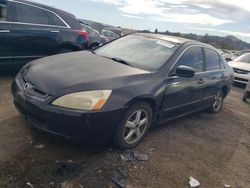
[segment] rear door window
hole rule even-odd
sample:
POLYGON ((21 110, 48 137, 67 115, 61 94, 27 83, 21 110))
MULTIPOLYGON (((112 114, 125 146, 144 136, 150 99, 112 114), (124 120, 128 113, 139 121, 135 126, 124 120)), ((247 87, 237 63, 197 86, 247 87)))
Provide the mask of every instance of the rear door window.
POLYGON ((205 51, 206 65, 206 70, 208 71, 217 70, 221 69, 220 58, 219 54, 216 51, 211 49, 205 48, 204 51, 205 51))
POLYGON ((7 1, 0 0, 0 21, 7 21, 8 9, 7 5, 7 1))
POLYGON ((202 49, 201 47, 190 47, 183 53, 177 62, 176 67, 177 67, 181 65, 188 66, 193 68, 197 71, 195 72, 202 72, 203 70, 203 65, 204 65, 202 49))
POLYGON ((49 23, 49 19, 47 15, 44 10, 31 6, 19 3, 16 3, 16 16, 17 22, 27 23, 38 24, 48 25, 49 23))
POLYGON ((65 26, 65 25, 61 19, 58 16, 51 12, 43 9, 42 8, 34 7, 33 6, 20 3, 16 3, 16 22, 28 23, 44 25, 52 25, 61 26, 65 26))

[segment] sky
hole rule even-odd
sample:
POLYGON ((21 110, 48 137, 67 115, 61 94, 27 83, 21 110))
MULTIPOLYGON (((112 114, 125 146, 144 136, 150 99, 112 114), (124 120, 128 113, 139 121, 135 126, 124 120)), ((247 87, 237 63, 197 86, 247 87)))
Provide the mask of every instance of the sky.
POLYGON ((233 35, 245 41, 250 42, 250 0, 32 0, 34 1, 62 9, 68 12, 73 13, 76 17, 81 18, 88 19, 116 26, 119 26, 127 28, 144 30, 145 29, 154 31, 157 27, 159 31, 167 31, 186 33, 205 34, 222 36, 233 35))

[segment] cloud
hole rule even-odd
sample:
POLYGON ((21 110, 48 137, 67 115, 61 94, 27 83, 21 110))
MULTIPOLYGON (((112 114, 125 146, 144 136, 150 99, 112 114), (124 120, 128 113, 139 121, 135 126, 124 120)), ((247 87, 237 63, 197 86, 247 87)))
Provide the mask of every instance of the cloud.
POLYGON ((208 31, 212 31, 226 34, 239 36, 244 37, 250 37, 250 33, 245 32, 241 32, 231 31, 218 29, 206 28, 202 28, 190 27, 192 28, 188 28, 192 30, 208 31))
POLYGON ((140 19, 144 19, 144 17, 132 15, 126 14, 121 14, 122 16, 130 18, 140 19))
MULTIPOLYGON (((115 5, 123 5, 125 1, 126 0, 88 0, 90 1, 104 3, 115 5)), ((81 1, 85 1, 87 0, 83 0, 81 1)))
POLYGON ((197 24, 206 25, 210 25, 215 26, 227 23, 230 23, 234 21, 224 19, 220 19, 215 17, 213 17, 207 14, 178 14, 174 13, 172 14, 163 14, 159 17, 153 17, 152 19, 155 21, 165 21, 177 23, 197 24))
MULTIPOLYGON (((106 3, 111 4, 117 6, 118 10, 120 11, 122 16, 138 18, 143 18, 152 20, 157 21, 162 21, 182 23, 189 24, 195 24, 212 26, 216 26, 224 24, 231 23, 235 22, 230 15, 231 12, 236 13, 240 12, 238 10, 245 6, 246 6, 246 1, 244 5, 242 0, 237 1, 227 0, 190 0, 89 0, 93 2, 106 3)), ((249 9, 250 12, 250 6, 249 9)))

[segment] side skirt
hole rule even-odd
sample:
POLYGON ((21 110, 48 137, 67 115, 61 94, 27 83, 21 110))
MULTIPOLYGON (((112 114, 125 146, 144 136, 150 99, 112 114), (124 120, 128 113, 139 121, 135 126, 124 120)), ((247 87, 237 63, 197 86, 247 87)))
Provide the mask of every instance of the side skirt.
POLYGON ((175 119, 177 119, 191 114, 195 114, 194 113, 202 111, 210 107, 210 105, 204 107, 188 112, 181 115, 179 115, 175 117, 170 118, 160 121, 156 121, 156 124, 163 124, 175 119))

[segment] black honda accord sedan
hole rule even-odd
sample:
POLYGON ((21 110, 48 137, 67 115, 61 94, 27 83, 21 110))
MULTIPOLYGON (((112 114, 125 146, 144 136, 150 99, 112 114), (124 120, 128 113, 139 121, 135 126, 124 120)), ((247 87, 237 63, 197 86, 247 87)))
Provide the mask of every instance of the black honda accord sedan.
POLYGON ((57 135, 73 139, 100 141, 107 143, 111 141, 115 146, 125 149, 137 146, 143 139, 147 131, 152 124, 160 123, 198 111, 208 109, 213 113, 219 112, 223 104, 223 100, 230 92, 233 79, 233 72, 224 59, 213 47, 202 43, 172 36, 149 34, 133 34, 116 40, 101 47, 91 52, 76 52, 52 56, 33 61, 22 68, 12 84, 12 90, 15 106, 20 112, 32 125, 41 130, 57 135))

